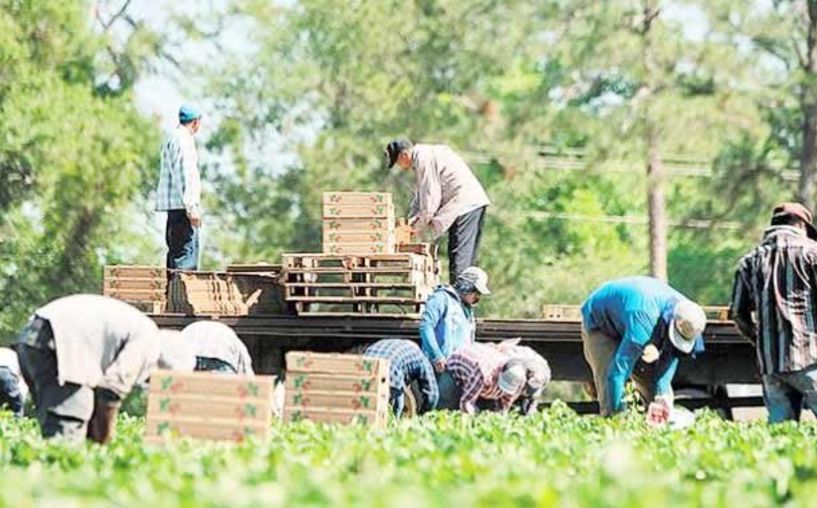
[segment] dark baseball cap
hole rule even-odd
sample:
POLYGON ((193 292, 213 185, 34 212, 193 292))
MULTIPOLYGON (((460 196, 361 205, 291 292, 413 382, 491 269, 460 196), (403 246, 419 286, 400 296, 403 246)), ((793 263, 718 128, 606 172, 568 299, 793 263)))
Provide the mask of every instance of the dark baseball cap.
POLYGON ((398 157, 401 152, 409 149, 414 145, 407 138, 399 138, 390 142, 387 146, 384 153, 389 168, 393 167, 396 162, 398 157))
POLYGON ((817 241, 817 230, 813 224, 813 214, 808 208, 800 203, 794 202, 784 202, 775 206, 772 213, 772 220, 785 217, 794 217, 804 222, 805 224, 808 237, 817 241))

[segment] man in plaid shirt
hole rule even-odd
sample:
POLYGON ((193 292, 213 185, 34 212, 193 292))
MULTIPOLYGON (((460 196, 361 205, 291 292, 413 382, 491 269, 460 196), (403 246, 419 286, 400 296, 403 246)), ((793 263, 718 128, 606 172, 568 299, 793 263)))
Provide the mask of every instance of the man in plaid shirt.
POLYGON ((422 413, 435 408, 439 397, 438 387, 435 374, 430 362, 416 344, 410 340, 390 339, 383 339, 364 348, 363 355, 373 357, 390 359, 390 401, 394 414, 399 417, 402 413, 404 406, 404 392, 412 382, 417 382, 423 399, 418 402, 418 413, 422 413))
POLYGON ((199 228, 201 224, 201 186, 198 165, 198 156, 194 136, 199 131, 201 122, 201 113, 193 108, 185 105, 179 109, 179 125, 163 144, 161 151, 161 166, 157 192, 156 211, 167 211, 166 241, 168 246, 167 269, 197 270, 199 262, 199 228))
POLYGON ((458 349, 448 360, 447 369, 462 391, 460 399, 460 410, 467 414, 476 414, 476 404, 479 399, 496 401, 498 409, 503 412, 508 410, 521 393, 526 381, 526 370, 521 359, 513 359, 492 345, 474 343, 458 349))

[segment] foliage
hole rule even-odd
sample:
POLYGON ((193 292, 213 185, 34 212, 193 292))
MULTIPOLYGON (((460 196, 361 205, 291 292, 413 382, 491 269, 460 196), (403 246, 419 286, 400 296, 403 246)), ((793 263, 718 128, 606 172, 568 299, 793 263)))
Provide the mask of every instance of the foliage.
POLYGON ((105 39, 95 34, 90 24, 86 2, 0 1, 0 57, 2 64, 0 80, 0 258, 0 341, 6 341, 34 308, 55 297, 76 292, 98 292, 102 265, 108 260, 137 253, 150 245, 133 232, 133 214, 145 214, 145 197, 150 180, 146 171, 156 166, 157 130, 136 112, 129 89, 119 86, 116 94, 108 87, 103 93, 96 81, 105 66, 98 68, 98 55, 104 51, 105 39))
POLYGON ((310 424, 275 425, 269 442, 240 445, 182 442, 161 447, 144 445, 141 438, 142 422, 133 418, 120 421, 117 437, 109 447, 71 445, 40 440, 33 421, 0 417, 0 506, 28 507, 41 506, 268 506, 724 506, 808 506, 817 490, 817 452, 813 445, 817 429, 812 423, 768 426, 761 422, 737 423, 722 421, 709 412, 700 416, 695 426, 680 432, 647 428, 640 413, 631 413, 610 420, 578 416, 558 402, 553 408, 528 419, 486 413, 474 418, 446 412, 392 424, 386 431, 310 424))

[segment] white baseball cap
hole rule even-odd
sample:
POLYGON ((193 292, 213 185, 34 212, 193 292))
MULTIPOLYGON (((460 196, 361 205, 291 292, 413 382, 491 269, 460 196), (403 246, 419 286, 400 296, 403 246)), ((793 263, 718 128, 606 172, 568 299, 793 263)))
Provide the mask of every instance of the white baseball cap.
POLYGON ((458 276, 457 279, 465 281, 472 284, 481 295, 490 295, 491 293, 488 287, 488 274, 482 269, 475 266, 471 266, 462 271, 458 276))
POLYGON ((517 359, 511 359, 504 367, 498 378, 497 385, 502 392, 509 395, 513 395, 518 393, 527 381, 527 373, 522 361, 517 359))
POLYGON ((694 347, 696 340, 701 337, 706 325, 706 316, 704 311, 700 306, 689 300, 681 300, 676 305, 673 312, 673 317, 669 327, 669 338, 673 345, 680 351, 686 354, 690 353, 694 347))

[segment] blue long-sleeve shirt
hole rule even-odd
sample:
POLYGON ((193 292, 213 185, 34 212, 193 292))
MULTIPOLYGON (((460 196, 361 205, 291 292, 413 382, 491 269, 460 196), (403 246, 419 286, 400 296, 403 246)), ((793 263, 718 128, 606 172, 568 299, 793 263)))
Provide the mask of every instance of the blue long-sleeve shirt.
POLYGON ((607 384, 608 396, 614 412, 622 409, 624 386, 643 353, 645 346, 651 342, 657 345, 661 354, 655 365, 654 378, 656 395, 671 393, 671 383, 679 363, 678 355, 668 340, 668 330, 676 303, 686 297, 663 281, 650 277, 639 276, 619 279, 608 282, 592 293, 582 306, 583 325, 587 331, 598 331, 620 342, 607 370, 607 384))
POLYGON ((465 345, 472 343, 475 337, 475 321, 472 309, 464 304, 454 289, 449 286, 439 286, 428 299, 420 319, 419 332, 423 351, 432 363, 448 358, 454 351, 465 345))

